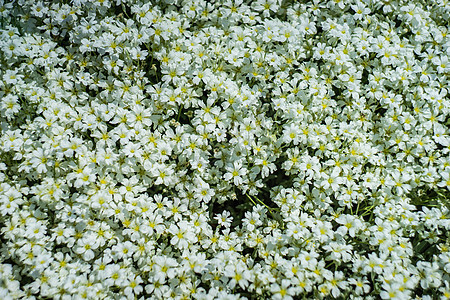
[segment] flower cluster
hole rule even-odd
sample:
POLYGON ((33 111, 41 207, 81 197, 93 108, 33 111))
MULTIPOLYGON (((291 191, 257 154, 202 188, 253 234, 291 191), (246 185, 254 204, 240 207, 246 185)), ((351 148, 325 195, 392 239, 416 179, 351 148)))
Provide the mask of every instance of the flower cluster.
POLYGON ((144 1, 138 0, 0 1, 0 298, 168 299, 315 298, 369 299, 450 298, 450 168, 449 27, 450 5, 448 1, 362 0, 297 1, 291 0, 176 0, 144 1))

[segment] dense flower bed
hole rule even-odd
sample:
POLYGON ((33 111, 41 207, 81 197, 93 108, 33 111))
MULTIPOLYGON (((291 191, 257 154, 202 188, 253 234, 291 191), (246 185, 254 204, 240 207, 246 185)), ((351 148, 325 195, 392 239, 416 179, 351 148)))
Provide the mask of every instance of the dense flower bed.
POLYGON ((317 298, 365 299, 450 298, 449 209, 450 205, 449 70, 449 26, 450 6, 448 1, 365 0, 303 1, 274 0, 242 1, 169 0, 161 1, 103 0, 41 1, 0 1, 0 129, 0 298, 110 299, 129 298, 219 299, 258 298, 288 299, 317 298))

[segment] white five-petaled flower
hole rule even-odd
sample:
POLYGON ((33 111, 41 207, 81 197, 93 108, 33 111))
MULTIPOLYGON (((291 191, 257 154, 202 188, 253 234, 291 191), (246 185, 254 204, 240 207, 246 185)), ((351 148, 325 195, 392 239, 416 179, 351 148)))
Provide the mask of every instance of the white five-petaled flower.
POLYGON ((234 184, 234 185, 239 186, 244 183, 245 179, 244 177, 247 173, 248 172, 246 168, 242 166, 242 162, 238 161, 236 161, 232 163, 234 164, 228 164, 225 168, 228 172, 224 174, 224 178, 227 182, 231 180, 234 184))

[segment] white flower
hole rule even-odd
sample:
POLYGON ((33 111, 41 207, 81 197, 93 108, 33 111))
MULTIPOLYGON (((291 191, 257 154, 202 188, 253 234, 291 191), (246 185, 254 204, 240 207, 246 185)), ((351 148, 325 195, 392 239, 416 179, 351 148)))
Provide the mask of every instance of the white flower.
POLYGON ((174 183, 175 182, 174 171, 171 166, 170 166, 163 164, 154 164, 152 169, 148 171, 150 171, 156 179, 155 184, 159 185, 162 184, 168 186, 174 183))
POLYGON ((329 242, 331 243, 327 245, 323 248, 331 252, 330 254, 330 258, 334 260, 338 261, 342 259, 343 262, 347 262, 351 260, 352 256, 351 251, 353 247, 351 245, 347 245, 334 242, 329 242))
POLYGON ((351 215, 340 215, 336 220, 336 222, 342 225, 337 230, 337 232, 343 236, 344 236, 348 233, 351 237, 355 237, 357 231, 361 230, 363 229, 363 225, 361 221, 357 218, 351 215))
POLYGON ((190 225, 188 222, 184 221, 180 221, 178 225, 172 224, 170 226, 168 230, 173 236, 172 237, 170 241, 171 244, 178 247, 182 249, 186 249, 190 246, 189 245, 195 242, 196 238, 195 234, 190 230, 188 226, 190 225))
POLYGON ((139 295, 143 290, 143 288, 141 284, 143 283, 141 276, 139 276, 139 275, 132 279, 127 279, 127 282, 123 284, 127 286, 126 287, 124 290, 124 294, 130 298, 134 297, 135 295, 139 295))
POLYGON ((176 269, 175 268, 178 264, 175 259, 165 256, 161 256, 157 255, 159 256, 154 256, 152 260, 153 260, 154 266, 153 264, 154 274, 154 279, 156 282, 161 281, 159 282, 164 282, 166 278, 170 278, 168 279, 174 278, 177 273, 176 269))
POLYGON ((357 295, 360 295, 368 293, 370 291, 370 287, 369 282, 365 277, 361 278, 349 278, 349 283, 353 285, 355 285, 355 291, 357 295))
POLYGON ((121 268, 120 265, 116 264, 107 264, 105 268, 105 275, 106 279, 104 282, 107 286, 118 285, 116 286, 121 286, 127 279, 126 269, 121 268))
POLYGON ((10 94, 8 95, 3 97, 0 108, 1 107, 4 111, 4 113, 8 119, 10 119, 18 112, 19 112, 21 107, 19 103, 19 98, 14 95, 10 94))
POLYGON ((337 191, 339 187, 343 183, 343 179, 339 176, 340 172, 339 169, 334 168, 331 174, 323 173, 322 176, 321 186, 326 189, 330 189, 330 187, 333 191, 337 191))
POLYGON ((182 202, 179 197, 176 197, 172 200, 166 201, 166 217, 174 216, 173 217, 175 222, 177 222, 181 220, 182 219, 182 215, 187 211, 187 207, 186 203, 182 202))
POLYGON ((281 286, 277 283, 273 283, 270 288, 270 290, 272 294, 273 299, 286 299, 284 300, 292 299, 295 294, 295 288, 291 286, 291 281, 287 280, 288 279, 283 279, 281 282, 281 286))
POLYGON ((207 203, 211 201, 211 199, 215 194, 214 190, 210 188, 210 185, 202 180, 198 182, 201 184, 196 188, 194 196, 195 196, 195 198, 203 202, 207 203))
POLYGON ((232 179, 232 181, 234 185, 239 186, 243 184, 244 183, 244 179, 243 177, 247 174, 247 170, 242 164, 240 161, 236 161, 232 164, 228 164, 225 168, 228 172, 224 174, 224 179, 228 181, 232 179))
POLYGON ((255 228, 263 224, 261 219, 261 215, 256 212, 246 212, 243 220, 242 221, 243 225, 247 230, 251 232, 255 230, 255 228))
POLYGON ((43 173, 47 172, 47 167, 50 167, 52 163, 51 159, 50 152, 49 150, 44 150, 43 148, 39 148, 35 150, 34 150, 32 154, 32 159, 31 157, 30 162, 34 168, 36 168, 37 173, 43 173))
POLYGON ((86 261, 90 261, 91 260, 95 257, 95 253, 94 250, 98 248, 99 244, 97 240, 92 237, 94 236, 90 235, 78 240, 77 245, 78 246, 74 249, 77 254, 81 254, 86 261))
POLYGON ((249 270, 248 271, 246 267, 241 261, 236 264, 231 264, 226 266, 224 271, 224 275, 230 278, 230 281, 228 283, 229 287, 233 289, 236 285, 238 285, 243 289, 244 289, 248 286, 248 282, 251 278, 251 274, 249 270))

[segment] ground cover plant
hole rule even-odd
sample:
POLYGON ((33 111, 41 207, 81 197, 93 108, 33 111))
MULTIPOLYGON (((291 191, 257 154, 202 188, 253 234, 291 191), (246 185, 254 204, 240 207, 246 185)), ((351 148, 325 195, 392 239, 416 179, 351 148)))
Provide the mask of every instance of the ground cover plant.
POLYGON ((450 172, 449 26, 450 6, 448 1, 346 0, 313 1, 263 0, 212 1, 194 0, 134 1, 130 0, 0 1, 0 299, 308 299, 327 298, 350 299, 450 299, 450 246, 449 242, 450 172))

